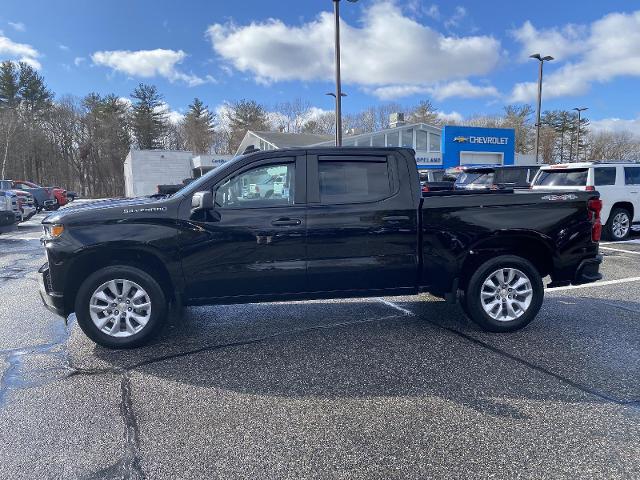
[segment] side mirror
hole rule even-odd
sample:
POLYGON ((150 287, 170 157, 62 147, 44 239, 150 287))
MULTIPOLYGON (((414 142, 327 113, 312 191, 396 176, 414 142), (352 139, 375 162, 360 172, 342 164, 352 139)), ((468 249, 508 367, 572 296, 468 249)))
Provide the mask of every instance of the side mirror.
POLYGON ((191 208, 192 212, 201 211, 208 211, 213 210, 214 206, 212 191, 203 191, 201 192, 197 192, 193 195, 191 208))

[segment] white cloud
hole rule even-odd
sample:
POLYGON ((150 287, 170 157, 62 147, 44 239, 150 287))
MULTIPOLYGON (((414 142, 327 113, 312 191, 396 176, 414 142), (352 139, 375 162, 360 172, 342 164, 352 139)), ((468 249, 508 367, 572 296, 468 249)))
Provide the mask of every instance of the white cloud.
MULTIPOLYGON (((169 104, 163 101, 160 106, 154 110, 158 111, 156 112, 161 112, 165 113, 169 122, 173 124, 177 124, 184 119, 185 115, 176 110, 172 110, 169 104)), ((131 102, 128 103, 131 105, 131 102)))
POLYGON ((458 111, 454 111, 447 113, 443 111, 438 111, 436 114, 438 118, 445 123, 463 123, 464 118, 458 111))
POLYGON ((69 47, 68 46, 63 44, 59 44, 58 47, 60 50, 65 51, 69 51, 69 47))
MULTIPOLYGON (((559 51, 567 55, 571 53, 578 55, 577 60, 565 63, 558 69, 545 76, 543 94, 545 98, 578 95, 582 95, 588 92, 594 84, 605 83, 622 76, 640 77, 640 10, 632 13, 611 13, 594 22, 584 30, 582 37, 578 34, 576 42, 580 42, 580 48, 574 46, 565 29, 555 30, 553 35, 561 35, 565 41, 558 40, 559 51)), ((514 85, 510 101, 519 102, 529 102, 536 98, 536 82, 525 82, 514 85)), ((551 48, 541 54, 556 56, 555 49, 551 48)))
POLYGON ((26 31, 26 27, 24 23, 20 22, 7 22, 13 29, 17 31, 22 32, 26 31))
POLYGON ((181 50, 156 49, 152 50, 129 51, 125 50, 95 52, 91 57, 94 64, 109 67, 116 71, 135 77, 149 78, 159 76, 166 78, 171 82, 183 82, 190 86, 195 86, 214 81, 213 77, 209 76, 202 78, 192 74, 187 74, 175 68, 186 58, 187 54, 181 50))
POLYGON ((450 18, 446 20, 444 24, 446 28, 450 28, 457 27, 462 19, 467 16, 467 12, 465 8, 461 6, 456 6, 454 13, 450 18))
POLYGON ((640 116, 635 119, 607 118, 599 120, 591 120, 588 128, 593 132, 609 131, 610 132, 623 132, 627 131, 640 138, 640 116))
POLYGON ((495 97, 499 96, 499 93, 495 87, 488 85, 483 86, 471 84, 468 80, 461 80, 459 81, 455 81, 434 87, 433 92, 434 97, 439 100, 443 100, 451 97, 468 98, 491 97, 495 97))
POLYGON ((444 100, 451 97, 466 98, 495 97, 499 97, 499 92, 495 87, 488 85, 482 86, 473 84, 467 80, 458 80, 450 82, 442 83, 430 86, 412 85, 393 85, 375 88, 369 92, 373 94, 382 100, 391 100, 414 95, 428 95, 440 100, 444 100))
POLYGON ((84 62, 86 61, 86 58, 84 57, 76 57, 75 56, 74 61, 75 66, 79 66, 84 62))
POLYGON ((11 57, 21 57, 36 58, 40 56, 39 52, 34 48, 31 45, 14 42, 7 37, 0 35, 0 54, 5 55, 11 57))
MULTIPOLYGON (((369 87, 396 86, 426 86, 439 82, 489 73, 497 64, 501 53, 499 41, 490 36, 447 36, 404 15, 400 7, 389 1, 379 1, 363 11, 362 26, 357 28, 342 22, 342 72, 344 82, 369 87)), ((232 23, 211 25, 206 32, 216 53, 237 70, 250 73, 260 82, 330 80, 334 72, 333 15, 325 11, 314 21, 298 26, 290 26, 276 19, 239 26, 232 23)))
POLYGON ((17 61, 25 63, 30 66, 36 70, 40 70, 42 67, 41 63, 38 60, 34 58, 28 57, 22 57, 17 61))
POLYGON ((544 56, 551 55, 557 60, 561 61, 566 59, 571 56, 585 51, 586 46, 583 40, 587 32, 584 26, 569 24, 561 28, 554 28, 542 30, 536 29, 531 22, 527 20, 521 27, 510 31, 511 36, 522 45, 518 58, 522 61, 528 61, 531 54, 539 53, 544 56))

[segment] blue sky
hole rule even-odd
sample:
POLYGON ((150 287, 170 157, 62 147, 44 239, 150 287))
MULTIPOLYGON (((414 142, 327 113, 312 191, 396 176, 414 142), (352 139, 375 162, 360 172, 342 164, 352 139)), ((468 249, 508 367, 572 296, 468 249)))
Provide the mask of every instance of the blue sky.
MULTIPOLYGON (((445 114, 463 116, 498 112, 505 103, 534 101, 537 63, 525 57, 535 51, 558 58, 547 65, 543 109, 589 106, 589 116, 598 127, 627 128, 640 133, 640 3, 625 1, 553 1, 521 2, 488 0, 478 1, 361 0, 355 4, 342 1, 344 49, 345 111, 355 111, 379 102, 394 101, 409 105, 428 97, 445 114)), ((322 109, 332 109, 331 99, 323 94, 332 90, 331 0, 286 0, 194 1, 112 0, 100 2, 81 0, 4 0, 0 16, 0 59, 26 59, 38 67, 55 94, 83 95, 91 91, 128 96, 139 81, 156 84, 172 110, 183 111, 195 95, 213 108, 240 98, 253 98, 268 106, 299 97, 322 109)))

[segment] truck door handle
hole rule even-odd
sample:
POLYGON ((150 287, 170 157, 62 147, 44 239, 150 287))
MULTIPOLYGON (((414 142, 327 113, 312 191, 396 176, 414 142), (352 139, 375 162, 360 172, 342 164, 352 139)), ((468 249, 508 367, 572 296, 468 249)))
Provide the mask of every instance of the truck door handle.
POLYGON ((386 217, 382 217, 382 220, 386 222, 409 221, 409 216, 384 216, 386 217))
POLYGON ((301 220, 299 219, 287 218, 278 218, 270 223, 274 226, 296 226, 301 224, 301 220))

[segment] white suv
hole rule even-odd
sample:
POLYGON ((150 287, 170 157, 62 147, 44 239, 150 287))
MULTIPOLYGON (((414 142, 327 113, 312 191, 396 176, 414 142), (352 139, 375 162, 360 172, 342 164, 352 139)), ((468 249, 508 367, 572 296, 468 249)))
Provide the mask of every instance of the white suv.
POLYGON ((617 241, 626 239, 629 235, 632 223, 640 223, 640 164, 619 162, 603 163, 589 163, 578 163, 543 166, 533 180, 531 188, 535 190, 582 191, 598 191, 603 204, 601 215, 601 220, 604 227, 604 234, 608 239, 617 241))

